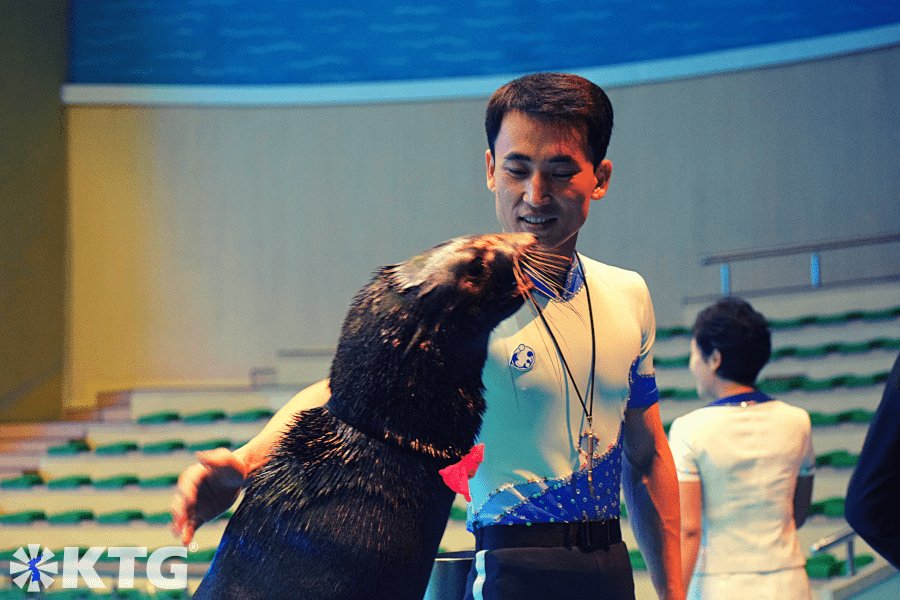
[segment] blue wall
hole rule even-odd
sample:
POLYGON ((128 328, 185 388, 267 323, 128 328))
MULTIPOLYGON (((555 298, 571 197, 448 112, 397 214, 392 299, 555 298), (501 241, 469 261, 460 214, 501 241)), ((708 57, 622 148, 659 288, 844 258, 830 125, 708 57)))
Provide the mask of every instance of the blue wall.
POLYGON ((881 0, 754 0, 636 3, 626 0, 595 2, 483 0, 479 1, 411 2, 385 7, 381 1, 349 1, 336 8, 332 2, 209 0, 71 0, 68 82, 74 84, 234 85, 323 84, 475 77, 543 70, 574 70, 682 57, 857 32, 900 23, 900 3, 881 0))

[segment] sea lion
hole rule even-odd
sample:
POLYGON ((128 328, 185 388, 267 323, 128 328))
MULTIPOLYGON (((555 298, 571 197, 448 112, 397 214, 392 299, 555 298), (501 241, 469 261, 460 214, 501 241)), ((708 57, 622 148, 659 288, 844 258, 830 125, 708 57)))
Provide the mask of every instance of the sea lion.
POLYGON ((484 409, 482 374, 491 329, 519 309, 533 284, 525 274, 553 267, 553 258, 539 250, 531 234, 495 234, 452 239, 397 265, 383 267, 355 297, 343 325, 330 375, 331 398, 324 406, 299 413, 264 467, 251 478, 243 499, 229 523, 195 599, 303 598, 421 600, 455 493, 442 483, 439 470, 460 460, 475 442, 484 409))

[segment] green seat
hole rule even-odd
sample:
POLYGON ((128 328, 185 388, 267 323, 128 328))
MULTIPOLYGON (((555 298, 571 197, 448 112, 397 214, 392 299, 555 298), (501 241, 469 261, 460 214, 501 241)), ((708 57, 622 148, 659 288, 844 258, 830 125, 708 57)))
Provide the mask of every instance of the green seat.
POLYGON ((152 413, 138 417, 136 423, 144 425, 162 424, 179 420, 179 413, 172 411, 161 411, 152 413))
POLYGON ((85 509, 76 509, 48 515, 47 520, 50 523, 55 525, 76 524, 85 521, 89 521, 94 519, 94 514, 91 510, 85 509))
POLYGON ((124 474, 93 481, 94 488, 103 489, 119 489, 129 485, 138 485, 139 479, 136 475, 130 474, 124 474))
POLYGON ((218 438, 214 439, 206 440, 194 443, 188 445, 188 449, 192 451, 205 451, 220 448, 230 448, 232 444, 230 439, 222 438, 218 438))
POLYGON ((689 356, 685 355, 684 356, 664 357, 654 357, 654 366, 658 368, 680 368, 687 367, 689 363, 689 356))
POLYGON ((138 444, 133 441, 122 441, 119 442, 98 446, 94 448, 95 454, 106 456, 115 456, 122 455, 138 450, 138 444))
POLYGON ((232 422, 239 423, 254 422, 262 420, 268 420, 274 415, 273 411, 267 408, 260 408, 256 409, 251 409, 231 414, 230 419, 232 422))
POLYGON ((209 410, 188 415, 182 416, 182 422, 189 424, 206 424, 215 422, 226 418, 225 412, 221 410, 209 410))
POLYGON ((816 318, 816 324, 821 325, 832 325, 844 323, 853 319, 855 315, 858 316, 858 311, 854 311, 847 313, 838 313, 826 315, 818 315, 816 318))
POLYGON ((210 562, 215 554, 216 548, 207 548, 205 549, 199 549, 195 551, 188 551, 186 559, 186 562, 191 563, 205 563, 210 562))
POLYGON ((141 447, 144 454, 165 454, 185 449, 186 446, 183 440, 165 440, 158 442, 147 444, 141 447))
POLYGON ((91 449, 84 440, 70 440, 64 444, 49 447, 47 451, 48 455, 56 456, 69 455, 75 455, 83 452, 87 452, 91 449))
POLYGON ((167 590, 157 589, 153 597, 158 600, 189 600, 186 590, 167 590))
POLYGON ((695 389, 664 388, 660 390, 660 399, 686 400, 694 399, 697 397, 695 389))
POLYGON ((88 475, 80 474, 77 474, 49 480, 46 485, 50 489, 72 489, 91 484, 91 479, 88 475))
POLYGON ((858 310, 853 310, 839 315, 836 315, 842 319, 841 323, 842 322, 846 322, 860 320, 864 319, 867 313, 866 311, 858 310))
POLYGON ((862 313, 860 319, 867 321, 877 321, 890 320, 900 316, 900 306, 879 310, 866 311, 862 313))
POLYGON ((7 525, 16 525, 27 524, 46 519, 46 514, 40 510, 26 510, 10 513, 0 514, 0 524, 7 525))
POLYGON ((8 548, 6 549, 0 549, 0 562, 9 561, 15 559, 14 555, 18 548, 8 548))
POLYGON ((834 451, 817 456, 816 461, 817 466, 830 466, 836 468, 847 468, 854 467, 858 461, 858 456, 851 453, 846 450, 834 450, 834 451))
POLYGON ((796 346, 787 346, 774 349, 771 354, 771 360, 777 360, 794 356, 798 349, 796 346))
POLYGON ((836 425, 841 422, 840 415, 836 414, 829 414, 812 411, 810 411, 809 414, 812 426, 814 427, 825 426, 831 426, 836 425))
POLYGON ((804 379, 801 389, 805 391, 811 392, 826 391, 831 389, 835 386, 831 379, 804 379))
POLYGON ((647 567, 646 563, 640 551, 638 550, 629 550, 629 557, 633 571, 646 571, 647 567))
POLYGON ((807 378, 801 375, 790 375, 788 376, 771 377, 761 380, 758 386, 760 390, 768 394, 777 394, 789 392, 793 390, 798 389, 803 386, 807 378))
POLYGON ((675 337, 691 335, 691 329, 683 326, 674 326, 672 327, 666 327, 657 329, 656 335, 656 339, 659 340, 669 339, 675 337))
POLYGON ((804 359, 819 358, 825 356, 828 352, 828 347, 823 345, 818 346, 804 347, 796 347, 794 355, 798 358, 804 359))
POLYGON ((818 554, 808 558, 806 564, 806 570, 809 577, 813 579, 827 579, 839 573, 840 566, 838 560, 833 556, 829 554, 818 554))
POLYGON ((124 524, 136 520, 140 520, 144 518, 142 511, 134 509, 127 509, 98 515, 97 514, 96 520, 98 523, 107 525, 116 524, 124 524))
POLYGON ((28 489, 35 486, 42 485, 44 482, 40 475, 33 473, 25 473, 17 477, 6 479, 0 481, 0 489, 28 489))
POLYGON ((856 342, 852 343, 848 342, 836 345, 835 352, 843 354, 858 354, 867 352, 874 348, 871 341, 864 341, 862 342, 856 342))
POLYGON ((163 525, 167 524, 171 522, 171 514, 168 512, 158 512, 144 515, 144 520, 146 523, 163 525))
POLYGON ((813 315, 807 315, 793 318, 779 319, 773 319, 769 320, 769 325, 770 329, 777 330, 796 329, 816 322, 817 317, 813 315))
POLYGON ((827 517, 832 518, 844 518, 845 499, 840 497, 833 497, 822 501, 822 514, 827 517))
POLYGON ((853 423, 870 423, 874 416, 874 412, 864 409, 852 409, 852 410, 841 412, 838 416, 842 422, 853 423))
POLYGON ((884 372, 867 375, 849 375, 845 376, 843 385, 850 388, 861 387, 866 387, 883 384, 887 380, 888 372, 884 372))
MULTIPOLYGON (((856 569, 859 569, 873 563, 875 559, 873 555, 869 554, 860 554, 854 556, 854 562, 856 569)), ((849 576, 849 561, 844 560, 839 562, 838 569, 838 573, 843 576, 849 576)))
POLYGON ((816 515, 824 515, 824 501, 814 501, 816 502, 811 502, 807 513, 811 516, 816 515))
POLYGON ((453 505, 451 508, 449 518, 450 520, 459 521, 466 521, 467 517, 467 513, 466 509, 453 505))
POLYGON ((142 479, 137 483, 140 488, 157 488, 170 487, 177 484, 178 474, 167 474, 154 477, 142 479))
POLYGON ((877 346, 873 346, 874 348, 890 350, 900 350, 900 338, 881 338, 877 340, 877 346))
POLYGON ((815 465, 818 467, 825 466, 829 466, 831 462, 831 453, 823 453, 815 456, 815 465))

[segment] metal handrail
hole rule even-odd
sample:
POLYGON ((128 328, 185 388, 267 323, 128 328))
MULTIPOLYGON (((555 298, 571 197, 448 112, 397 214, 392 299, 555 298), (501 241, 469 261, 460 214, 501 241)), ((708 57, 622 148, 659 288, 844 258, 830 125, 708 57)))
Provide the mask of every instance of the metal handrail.
POLYGON ((700 259, 700 265, 706 266, 728 262, 736 262, 755 259, 785 256, 793 254, 802 254, 820 251, 842 249, 896 242, 900 241, 900 232, 888 234, 838 240, 806 243, 802 244, 779 246, 768 248, 739 251, 710 255, 700 259))
POLYGON ((840 544, 847 544, 847 575, 852 576, 856 574, 855 554, 854 541, 857 534, 852 528, 847 527, 832 534, 819 539, 810 546, 810 551, 814 554, 820 553, 840 544))
POLYGON ((810 254, 810 285, 814 288, 821 287, 821 271, 820 252, 825 251, 900 242, 900 232, 879 235, 835 240, 739 251, 710 255, 700 258, 701 266, 720 265, 720 290, 722 295, 730 295, 731 285, 731 275, 730 266, 732 262, 787 256, 797 254, 810 254))

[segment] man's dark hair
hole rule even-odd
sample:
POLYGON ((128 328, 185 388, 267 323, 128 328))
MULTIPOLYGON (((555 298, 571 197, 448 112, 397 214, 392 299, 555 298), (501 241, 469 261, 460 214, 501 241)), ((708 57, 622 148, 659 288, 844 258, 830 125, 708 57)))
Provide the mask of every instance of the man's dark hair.
POLYGON ((488 102, 485 118, 485 126, 488 144, 492 154, 504 116, 510 111, 520 111, 534 118, 574 128, 584 135, 592 163, 596 167, 605 158, 613 124, 613 110, 609 98, 599 86, 577 75, 553 73, 537 73, 518 78, 497 89, 488 102))
POLYGON ((722 361, 716 373, 719 377, 745 385, 753 386, 760 371, 770 358, 771 352, 771 335, 765 317, 744 300, 736 297, 724 297, 699 313, 693 326, 693 336, 700 351, 704 358, 708 358, 716 348, 721 353, 722 361))

